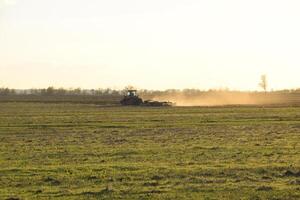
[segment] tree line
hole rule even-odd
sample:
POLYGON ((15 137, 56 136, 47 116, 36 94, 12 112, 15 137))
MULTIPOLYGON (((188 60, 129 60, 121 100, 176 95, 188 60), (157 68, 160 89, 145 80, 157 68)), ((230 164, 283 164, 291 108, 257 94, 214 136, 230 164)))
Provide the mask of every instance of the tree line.
MULTIPOLYGON (((30 95, 53 96, 63 96, 72 95, 93 96, 119 96, 124 95, 127 88, 120 90, 113 89, 109 88, 89 89, 83 89, 79 88, 69 89, 62 88, 48 87, 49 88, 37 89, 32 89, 20 90, 8 88, 0 88, 0 96, 11 95, 30 95)), ((181 94, 187 96, 191 96, 204 94, 211 93, 259 93, 257 92, 252 92, 234 91, 224 88, 222 89, 212 89, 208 90, 192 89, 185 89, 181 90, 177 89, 159 90, 152 90, 142 89, 138 90, 139 95, 144 96, 151 96, 172 95, 181 94)), ((300 88, 298 89, 269 91, 269 93, 300 93, 300 88)))
POLYGON ((122 91, 116 90, 110 88, 100 89, 83 89, 79 88, 69 89, 61 88, 47 87, 49 88, 35 89, 27 89, 21 90, 6 88, 0 88, 0 95, 32 95, 51 96, 55 96, 76 95, 81 95, 86 96, 91 95, 95 96, 112 95, 121 95, 122 91))

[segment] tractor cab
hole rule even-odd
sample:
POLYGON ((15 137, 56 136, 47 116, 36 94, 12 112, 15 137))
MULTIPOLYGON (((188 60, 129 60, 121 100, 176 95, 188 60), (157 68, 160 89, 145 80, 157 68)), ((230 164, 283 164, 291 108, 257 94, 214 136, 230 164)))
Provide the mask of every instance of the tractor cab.
POLYGON ((128 90, 126 96, 131 97, 137 97, 138 95, 137 94, 137 90, 128 90))

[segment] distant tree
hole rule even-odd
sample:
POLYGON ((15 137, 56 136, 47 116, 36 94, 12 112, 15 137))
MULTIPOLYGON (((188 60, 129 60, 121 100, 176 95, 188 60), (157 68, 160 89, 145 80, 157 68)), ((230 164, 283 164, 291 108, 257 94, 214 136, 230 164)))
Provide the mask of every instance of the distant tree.
POLYGON ((48 87, 46 90, 46 95, 53 95, 55 91, 54 87, 48 87))
POLYGON ((67 90, 66 90, 63 88, 58 88, 60 89, 56 89, 55 93, 59 95, 66 95, 67 94, 67 90))
POLYGON ((102 93, 103 95, 107 95, 111 94, 111 89, 109 88, 105 88, 107 89, 103 89, 102 93))
POLYGON ((10 89, 10 92, 8 92, 12 95, 18 94, 17 93, 15 89, 10 89))
POLYGON ((81 88, 77 88, 73 90, 73 93, 76 95, 80 95, 82 92, 81 88))
POLYGON ((101 96, 102 94, 102 89, 101 88, 97 88, 99 89, 95 90, 95 95, 97 96, 101 96))
POLYGON ((16 94, 16 90, 14 89, 4 88, 0 88, 0 95, 15 95, 16 94))
POLYGON ((0 88, 0 94, 3 95, 9 95, 10 92, 9 88, 0 88))
POLYGON ((260 79, 261 83, 260 81, 259 85, 266 93, 268 85, 267 81, 267 77, 264 73, 264 75, 261 75, 261 81, 260 79))
MULTIPOLYGON (((33 95, 37 95, 41 94, 41 91, 42 90, 33 88, 29 90, 28 93, 33 95)), ((25 91, 25 93, 26 93, 26 92, 25 91)))

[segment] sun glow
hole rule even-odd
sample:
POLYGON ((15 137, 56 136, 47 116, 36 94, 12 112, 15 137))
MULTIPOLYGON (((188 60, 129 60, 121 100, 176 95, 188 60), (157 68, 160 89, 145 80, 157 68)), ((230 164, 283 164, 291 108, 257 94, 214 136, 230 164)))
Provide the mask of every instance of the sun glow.
POLYGON ((226 87, 234 89, 247 90, 257 90, 260 74, 268 74, 270 88, 276 89, 289 88, 296 88, 300 86, 300 80, 298 76, 300 72, 300 29, 298 25, 300 18, 300 1, 259 0, 247 1, 234 0, 224 1, 218 0, 206 1, 190 0, 186 1, 172 0, 137 1, 133 0, 124 1, 118 0, 107 1, 35 0, 1 0, 0 13, 0 86, 23 88, 55 86, 92 88, 103 87, 112 87, 121 88, 127 85, 134 85, 140 88, 158 89, 175 88, 198 88, 202 89, 226 87))

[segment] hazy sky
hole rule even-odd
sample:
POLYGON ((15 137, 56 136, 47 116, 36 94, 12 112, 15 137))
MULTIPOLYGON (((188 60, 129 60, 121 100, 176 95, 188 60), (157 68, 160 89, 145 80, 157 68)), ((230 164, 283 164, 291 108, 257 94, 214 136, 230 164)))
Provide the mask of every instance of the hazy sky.
POLYGON ((300 87, 300 0, 293 0, 157 0, 0 0, 0 86, 19 88, 38 88, 52 85, 58 87, 78 87, 87 88, 110 87, 121 88, 127 85, 133 85, 139 88, 159 89, 174 88, 198 88, 202 89, 226 87, 245 90, 257 90, 260 74, 267 74, 270 82, 270 87, 275 89, 300 87))

